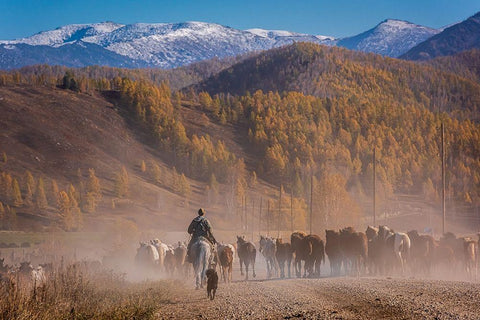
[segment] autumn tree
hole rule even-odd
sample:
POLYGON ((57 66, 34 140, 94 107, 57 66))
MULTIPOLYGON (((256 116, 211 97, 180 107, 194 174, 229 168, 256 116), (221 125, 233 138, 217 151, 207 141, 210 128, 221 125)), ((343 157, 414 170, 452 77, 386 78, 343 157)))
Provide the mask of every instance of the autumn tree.
POLYGON ((45 209, 48 205, 47 198, 45 194, 44 183, 42 178, 40 177, 38 180, 35 197, 35 204, 37 208, 41 209, 45 209))
POLYGON ((59 207, 59 189, 56 180, 52 179, 51 182, 51 186, 48 193, 48 202, 49 202, 51 206, 53 206, 57 208, 59 207))
POLYGON ((212 206, 213 206, 217 203, 219 194, 219 185, 214 174, 212 173, 210 177, 209 182, 207 188, 207 195, 208 203, 212 206))
POLYGON ((88 170, 89 174, 86 186, 86 193, 83 206, 84 210, 91 213, 96 211, 97 206, 100 201, 102 197, 101 193, 100 184, 98 179, 95 174, 95 170, 91 168, 88 170))
POLYGON ((12 205, 15 207, 19 207, 23 205, 23 200, 22 198, 20 188, 17 179, 14 178, 12 182, 12 192, 11 190, 12 198, 12 205))
POLYGON ((128 173, 124 165, 122 167, 120 172, 116 174, 114 188, 114 194, 118 197, 124 197, 128 195, 129 189, 129 180, 128 173))
POLYGON ((25 205, 30 206, 33 204, 33 197, 35 193, 35 181, 33 176, 30 171, 26 170, 24 177, 25 185, 24 191, 25 189, 25 195, 24 199, 25 205))
POLYGON ((149 167, 150 168, 149 173, 152 179, 155 183, 160 184, 162 181, 162 171, 160 167, 156 162, 152 160, 149 167))
POLYGON ((72 205, 70 199, 66 191, 61 191, 59 194, 59 209, 63 227, 66 231, 70 231, 74 229, 75 225, 75 220, 71 210, 72 209, 72 205))

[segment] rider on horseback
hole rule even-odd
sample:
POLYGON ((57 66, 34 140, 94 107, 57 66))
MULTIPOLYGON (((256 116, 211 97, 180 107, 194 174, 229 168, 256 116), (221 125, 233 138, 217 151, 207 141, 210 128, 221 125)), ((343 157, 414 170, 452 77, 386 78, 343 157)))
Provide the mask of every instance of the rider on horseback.
POLYGON ((187 261, 191 262, 193 261, 192 256, 190 251, 192 245, 198 238, 202 237, 208 241, 212 246, 217 243, 212 233, 212 229, 209 221, 204 217, 205 213, 204 209, 200 208, 198 211, 198 217, 194 218, 188 228, 188 233, 192 235, 187 247, 187 261))

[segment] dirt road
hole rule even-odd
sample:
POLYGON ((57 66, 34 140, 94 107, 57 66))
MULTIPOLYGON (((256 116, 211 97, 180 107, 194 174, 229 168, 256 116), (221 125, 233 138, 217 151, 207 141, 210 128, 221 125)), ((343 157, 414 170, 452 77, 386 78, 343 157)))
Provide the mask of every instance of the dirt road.
POLYGON ((228 285, 220 283, 215 301, 207 300, 206 290, 194 290, 190 283, 178 287, 170 304, 162 305, 157 314, 158 319, 480 319, 480 284, 476 283, 429 280, 396 279, 382 278, 356 278, 345 277, 339 278, 273 280, 236 281, 228 285))

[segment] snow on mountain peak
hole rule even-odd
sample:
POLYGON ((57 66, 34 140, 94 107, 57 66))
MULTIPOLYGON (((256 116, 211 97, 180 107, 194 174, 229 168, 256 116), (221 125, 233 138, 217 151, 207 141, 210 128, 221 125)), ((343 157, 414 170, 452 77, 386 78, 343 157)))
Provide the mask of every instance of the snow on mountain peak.
POLYGON ((276 47, 290 44, 294 42, 310 42, 327 45, 340 45, 351 49, 372 52, 392 56, 397 56, 434 34, 438 33, 438 30, 423 27, 401 20, 387 19, 372 29, 353 37, 340 39, 321 35, 312 35, 280 30, 268 30, 257 28, 244 31, 213 23, 190 21, 179 23, 138 23, 125 25, 112 22, 67 25, 53 30, 41 32, 30 37, 9 41, 0 41, 0 50, 8 50, 13 45, 23 45, 22 50, 32 50, 36 52, 41 48, 31 49, 27 46, 46 46, 56 48, 75 43, 76 55, 80 54, 78 48, 85 47, 85 55, 90 56, 92 61, 102 49, 104 57, 112 57, 116 54, 122 57, 115 57, 119 63, 124 63, 123 59, 132 59, 135 65, 141 64, 165 68, 175 67, 210 58, 232 56, 253 51, 267 50, 276 47), (98 50, 94 55, 90 50, 98 50))
POLYGON ((414 24, 407 21, 392 19, 388 19, 383 21, 373 28, 356 36, 344 38, 338 41, 338 45, 354 50, 369 52, 373 52, 392 57, 397 57, 404 53, 414 46, 423 41, 440 32, 439 30, 434 29, 414 24))
POLYGON ((90 36, 94 36, 102 34, 107 34, 123 26, 123 25, 110 22, 102 22, 104 23, 84 24, 75 24, 63 26, 54 30, 44 31, 36 34, 30 37, 7 41, 0 41, 0 44, 15 44, 22 43, 32 45, 38 45, 57 46, 62 45, 67 42, 78 40, 90 36))

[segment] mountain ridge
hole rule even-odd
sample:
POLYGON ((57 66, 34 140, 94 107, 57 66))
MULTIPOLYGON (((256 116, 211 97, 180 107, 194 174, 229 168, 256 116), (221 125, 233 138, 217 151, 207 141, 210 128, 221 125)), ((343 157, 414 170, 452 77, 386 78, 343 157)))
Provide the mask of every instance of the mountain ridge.
POLYGON ((464 51, 472 49, 480 49, 480 11, 464 21, 452 25, 446 28, 440 33, 415 46, 399 58, 410 60, 426 60, 441 56, 446 56, 455 54, 464 51))
MULTIPOLYGON (((339 45, 348 47, 351 40, 362 35, 340 39, 329 36, 305 34, 282 30, 272 30, 258 29, 240 30, 213 23, 190 21, 179 23, 138 23, 125 25, 112 22, 105 22, 89 24, 72 24, 41 32, 29 37, 13 40, 0 41, 0 68, 9 69, 26 65, 47 63, 60 64, 73 60, 83 60, 79 56, 91 57, 84 60, 83 65, 66 65, 71 66, 103 65, 133 67, 141 66, 148 67, 173 68, 216 57, 221 58, 252 52, 263 51, 297 42, 308 42, 330 46, 339 45), (16 57, 16 63, 11 63, 12 57, 1 60, 2 56, 10 56, 8 50, 21 45, 31 45, 34 52, 38 46, 47 46, 57 50, 49 50, 42 48, 43 52, 49 52, 49 56, 40 55, 38 59, 23 60, 21 55, 16 57), (78 41, 99 46, 104 50, 91 46, 66 55, 62 47, 78 41), (95 54, 106 57, 111 54, 113 61, 109 63, 95 60, 95 54), (126 60, 120 65, 116 60, 126 60), (89 48, 96 48, 93 54, 89 48), (128 63, 127 59, 133 59, 128 63)), ((393 28, 383 32, 376 32, 373 40, 362 38, 362 45, 352 49, 388 55, 396 55, 405 50, 405 45, 412 46, 424 39, 426 34, 434 33, 431 29, 409 23, 408 31, 394 37, 395 41, 388 40, 397 29, 393 28), (413 33, 417 35, 410 41, 406 41, 405 36, 411 37, 413 33), (375 40, 380 45, 374 45, 375 40), (424 33, 428 29, 430 33, 424 33)), ((31 47, 23 47, 24 55, 33 56, 27 49, 31 47)), ((380 29, 381 23, 375 28, 380 29)))

